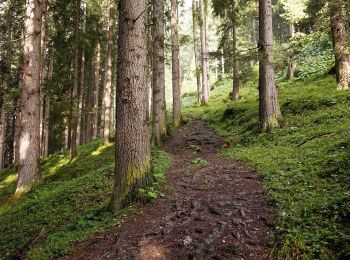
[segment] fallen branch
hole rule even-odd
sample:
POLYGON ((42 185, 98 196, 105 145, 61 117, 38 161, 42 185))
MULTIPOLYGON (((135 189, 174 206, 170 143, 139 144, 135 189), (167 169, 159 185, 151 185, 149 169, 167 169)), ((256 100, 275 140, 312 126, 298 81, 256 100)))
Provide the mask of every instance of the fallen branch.
POLYGON ((337 133, 335 132, 328 132, 326 133, 322 133, 314 136, 308 139, 307 139, 301 143, 296 146, 296 147, 300 147, 307 143, 307 142, 311 141, 315 139, 323 138, 324 137, 328 137, 333 135, 337 133))
POLYGON ((19 248, 13 253, 5 258, 5 260, 18 260, 25 259, 26 254, 30 249, 33 245, 34 245, 44 236, 45 232, 45 228, 42 228, 41 231, 34 236, 27 242, 21 247, 19 248))

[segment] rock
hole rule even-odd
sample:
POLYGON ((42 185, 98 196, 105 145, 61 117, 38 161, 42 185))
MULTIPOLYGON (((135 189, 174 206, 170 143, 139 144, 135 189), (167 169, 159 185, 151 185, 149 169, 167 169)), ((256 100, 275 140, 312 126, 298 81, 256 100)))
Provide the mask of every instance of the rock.
POLYGON ((231 211, 227 212, 226 212, 222 215, 228 216, 226 217, 231 217, 233 214, 233 212, 231 211))
POLYGON ((186 236, 183 242, 184 245, 186 246, 190 245, 193 241, 193 240, 190 236, 186 236))
POLYGON ((237 240, 241 240, 241 236, 239 232, 232 232, 232 236, 236 238, 237 240))
POLYGON ((246 224, 250 224, 254 222, 254 220, 253 219, 249 219, 245 221, 246 224))
POLYGON ((194 220, 197 221, 205 221, 206 219, 206 217, 204 216, 199 215, 195 217, 194 220))
POLYGON ((220 207, 226 207, 224 208, 230 207, 234 204, 230 201, 221 201, 217 203, 220 207))
POLYGON ((232 219, 233 224, 239 225, 246 226, 246 223, 242 220, 237 218, 233 218, 235 219, 232 219))
POLYGON ((269 246, 273 246, 274 244, 275 237, 274 234, 270 234, 268 235, 263 239, 262 243, 265 245, 269 246))
POLYGON ((217 215, 221 215, 220 211, 217 209, 213 207, 209 206, 208 209, 211 214, 217 215))
POLYGON ((203 234, 205 231, 205 229, 201 227, 197 227, 196 229, 195 227, 195 232, 199 234, 203 234))
POLYGON ((245 229, 244 233, 246 237, 250 238, 254 237, 246 230, 245 229))

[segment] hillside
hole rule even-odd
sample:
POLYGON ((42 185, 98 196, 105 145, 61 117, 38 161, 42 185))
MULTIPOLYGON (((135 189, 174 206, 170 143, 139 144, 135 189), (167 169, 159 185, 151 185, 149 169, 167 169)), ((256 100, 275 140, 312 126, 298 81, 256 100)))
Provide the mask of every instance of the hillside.
POLYGON ((350 228, 349 224, 350 204, 349 180, 350 176, 350 143, 349 139, 350 131, 350 92, 338 92, 334 89, 335 81, 334 77, 327 77, 316 80, 283 82, 279 84, 281 103, 281 109, 284 117, 283 126, 272 133, 259 134, 258 129, 258 93, 255 85, 249 84, 242 89, 242 99, 236 103, 229 100, 230 80, 225 79, 215 84, 212 99, 207 106, 189 105, 194 102, 194 97, 187 97, 186 103, 186 119, 200 118, 208 122, 210 127, 225 138, 230 147, 221 151, 222 156, 238 159, 256 168, 263 176, 264 187, 269 191, 272 207, 276 209, 276 229, 281 236, 281 240, 276 248, 276 253, 283 258, 288 257, 316 258, 329 259, 337 255, 345 257, 350 255, 350 228))
MULTIPOLYGON (((23 249, 24 244, 36 238, 44 228, 44 236, 39 238, 39 242, 30 246, 29 259, 47 259, 68 254, 72 250, 71 243, 83 240, 92 235, 103 231, 120 224, 127 215, 135 210, 132 206, 124 210, 113 213, 106 210, 110 199, 114 181, 114 147, 110 145, 105 145, 99 140, 79 148, 77 158, 71 161, 67 153, 53 155, 42 161, 42 169, 45 183, 24 197, 12 202, 11 198, 16 186, 16 175, 12 170, 0 171, 0 237, 5 238, 0 240, 0 258, 19 249, 23 249)), ((153 176, 158 181, 162 178, 170 165, 171 159, 166 153, 159 150, 153 150, 153 176)))

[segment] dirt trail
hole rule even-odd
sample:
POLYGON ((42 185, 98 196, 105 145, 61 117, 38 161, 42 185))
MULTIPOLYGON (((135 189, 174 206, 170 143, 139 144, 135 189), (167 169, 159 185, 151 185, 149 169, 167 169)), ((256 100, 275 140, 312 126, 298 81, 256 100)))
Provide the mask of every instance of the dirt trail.
POLYGON ((274 238, 273 225, 267 207, 267 202, 257 173, 239 162, 222 158, 217 155, 218 150, 223 146, 223 140, 209 130, 205 123, 201 121, 193 121, 172 136, 165 144, 165 148, 173 157, 173 165, 168 173, 168 184, 169 190, 164 198, 159 199, 154 205, 142 206, 143 214, 130 217, 122 226, 101 237, 96 238, 79 245, 75 249, 75 254, 66 259, 138 259, 143 260, 164 259, 268 259, 272 248, 274 238), (190 164, 198 158, 207 161, 207 165, 200 167, 190 164))

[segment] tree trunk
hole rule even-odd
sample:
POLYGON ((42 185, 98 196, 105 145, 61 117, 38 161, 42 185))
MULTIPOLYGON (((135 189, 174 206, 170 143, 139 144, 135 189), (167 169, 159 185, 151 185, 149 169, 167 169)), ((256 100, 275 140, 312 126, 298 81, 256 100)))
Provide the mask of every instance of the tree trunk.
POLYGON ((6 141, 7 137, 7 128, 8 122, 7 124, 8 114, 8 103, 9 99, 7 91, 8 91, 8 84, 10 79, 11 73, 11 65, 13 52, 12 51, 12 25, 10 20, 8 20, 6 25, 7 33, 6 41, 4 45, 3 62, 4 60, 3 81, 2 83, 3 87, 3 93, 0 92, 2 95, 0 102, 1 107, 0 114, 0 169, 4 169, 5 165, 6 141))
POLYGON ((152 80, 153 86, 152 90, 153 94, 153 107, 152 130, 153 130, 152 137, 153 144, 160 145, 162 136, 166 135, 166 128, 165 93, 165 76, 164 53, 164 1, 160 0, 152 0, 153 10, 153 67, 152 80))
POLYGON ((17 167, 19 163, 19 147, 20 133, 21 125, 20 127, 21 121, 21 99, 22 98, 18 97, 16 103, 15 122, 14 141, 13 147, 14 153, 14 165, 17 167))
POLYGON ((240 92, 240 88, 239 77, 238 73, 239 73, 238 63, 237 50, 237 36, 236 7, 236 0, 232 0, 232 30, 233 50, 233 85, 232 100, 236 101, 239 100, 240 92))
POLYGON ((124 207, 129 201, 134 192, 148 182, 150 169, 150 154, 149 129, 146 112, 147 111, 146 94, 146 67, 147 63, 146 59, 145 14, 146 5, 145 0, 120 0, 119 5, 119 15, 118 62, 117 92, 116 105, 116 156, 115 187, 111 203, 111 207, 115 210, 124 207))
POLYGON ((40 89, 41 97, 40 119, 40 128, 41 156, 43 156, 43 150, 44 144, 43 146, 44 136, 44 125, 45 109, 44 104, 45 106, 44 84, 45 80, 45 73, 46 51, 47 31, 48 9, 48 5, 47 0, 42 0, 42 14, 41 35, 41 51, 40 72, 40 83, 41 91, 40 89))
POLYGON ((69 142, 70 130, 69 123, 66 122, 66 124, 63 135, 64 137, 63 148, 67 150, 69 149, 69 142))
POLYGON ((197 100, 200 104, 201 103, 202 97, 202 92, 201 73, 201 64, 199 52, 200 47, 198 44, 197 30, 198 20, 198 9, 197 2, 196 0, 192 0, 192 8, 193 28, 193 39, 194 49, 195 63, 196 69, 195 74, 196 72, 197 92, 198 96, 197 100))
MULTIPOLYGON (((42 142, 43 147, 42 149, 44 157, 48 157, 49 153, 49 129, 50 117, 51 97, 50 90, 46 89, 45 101, 44 118, 44 125, 43 130, 44 128, 43 135, 43 144, 42 142)), ((48 72, 48 78, 47 78, 49 83, 52 83, 53 71, 54 56, 52 50, 52 52, 49 63, 48 72)))
POLYGON ((6 142, 7 122, 7 117, 6 98, 7 85, 7 81, 5 78, 2 83, 3 87, 3 91, 5 92, 2 98, 2 102, 0 116, 0 169, 3 169, 5 165, 4 166, 5 152, 6 142))
POLYGON ((80 69, 79 88, 78 86, 79 92, 77 118, 77 128, 76 145, 78 146, 83 144, 82 140, 83 138, 83 128, 82 124, 84 124, 83 119, 84 115, 83 108, 85 96, 85 46, 82 47, 81 61, 80 65, 80 69))
POLYGON ((24 33, 23 68, 21 96, 21 128, 19 144, 19 169, 16 193, 18 195, 30 191, 33 186, 41 182, 40 163, 40 74, 41 52, 41 36, 40 36, 42 17, 42 10, 41 1, 36 0, 26 1, 26 11, 24 33))
POLYGON ((295 27, 294 23, 290 22, 288 25, 288 35, 289 39, 292 39, 294 37, 295 31, 295 27))
POLYGON ((296 74, 297 65, 294 61, 290 60, 288 63, 287 78, 289 80, 295 79, 294 78, 296 74))
POLYGON ((76 139, 77 141, 78 115, 78 107, 79 99, 78 95, 79 87, 79 56, 80 34, 80 16, 81 0, 76 0, 76 6, 75 29, 74 31, 75 35, 75 45, 74 62, 73 89, 72 96, 71 119, 72 124, 71 125, 71 134, 70 138, 71 142, 70 147, 70 154, 71 160, 77 156, 77 147, 76 149, 77 144, 76 139))
POLYGON ((200 24, 201 44, 201 48, 202 70, 202 105, 206 104, 208 102, 209 98, 209 80, 208 78, 209 68, 208 64, 209 60, 207 48, 207 33, 206 16, 204 0, 199 0, 200 14, 200 24))
POLYGON ((349 51, 346 40, 346 34, 344 12, 341 2, 337 1, 329 1, 330 12, 331 20, 331 24, 333 43, 335 55, 336 70, 337 84, 337 90, 345 90, 349 88, 350 78, 350 58, 349 51))
POLYGON ((257 36, 256 25, 257 27, 256 23, 257 25, 256 17, 253 17, 251 21, 251 41, 254 47, 258 46, 257 45, 257 36))
MULTIPOLYGON (((296 74, 297 65, 295 61, 293 61, 292 57, 289 58, 292 58, 288 61, 287 74, 287 79, 290 80, 294 79, 294 78, 296 74)), ((294 23, 290 22, 288 26, 288 37, 290 41, 294 36, 295 32, 295 27, 294 23)))
POLYGON ((273 42, 272 21, 272 9, 271 0, 260 0, 259 9, 259 40, 260 52, 259 75, 259 92, 260 128, 262 132, 271 131, 279 126, 279 122, 281 118, 281 112, 280 112, 278 92, 276 85, 273 64, 273 50, 272 46, 273 42))
POLYGON ((176 129, 180 124, 182 119, 181 110, 181 97, 180 74, 180 57, 179 59, 180 51, 178 31, 178 9, 177 0, 171 0, 171 28, 172 50, 172 77, 173 99, 173 125, 176 129))
POLYGON ((93 122, 93 134, 92 138, 95 140, 98 136, 98 131, 99 127, 98 126, 100 110, 99 109, 99 95, 100 71, 100 64, 101 60, 100 55, 100 44, 98 44, 97 47, 96 51, 95 70, 94 92, 94 103, 93 122))
POLYGON ((221 49, 220 58, 220 68, 221 70, 220 72, 223 76, 225 73, 225 57, 223 49, 221 49))
POLYGON ((109 19, 108 23, 107 48, 107 53, 106 72, 105 76, 104 99, 104 132, 103 130, 104 141, 106 144, 109 143, 110 136, 111 118, 111 99, 112 75, 113 65, 112 61, 113 57, 113 36, 114 14, 114 7, 113 0, 110 0, 109 5, 109 19))
MULTIPOLYGON (((148 112, 147 110, 148 120, 150 120, 153 116, 153 51, 148 51, 147 54, 147 66, 146 75, 147 93, 146 102, 148 102, 148 112)), ((146 29, 146 34, 147 50, 153 50, 153 26, 147 26, 146 29)), ((146 24, 154 24, 153 9, 153 5, 146 5, 148 6, 145 21, 146 19, 146 24)), ((152 124, 152 129, 151 140, 153 137, 153 125, 152 124)), ((152 122, 153 123, 153 119, 152 122)))

